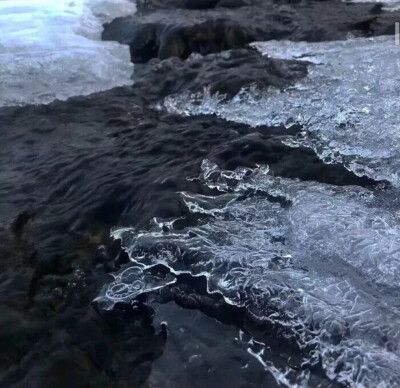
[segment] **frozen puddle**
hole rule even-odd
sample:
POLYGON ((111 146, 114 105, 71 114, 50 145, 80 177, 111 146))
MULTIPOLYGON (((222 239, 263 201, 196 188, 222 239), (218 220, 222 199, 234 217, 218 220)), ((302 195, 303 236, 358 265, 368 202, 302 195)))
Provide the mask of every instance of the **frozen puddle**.
MULTIPOLYGON (((192 212, 210 216, 204 225, 174 231, 173 223, 157 221, 150 232, 139 232, 128 228, 113 231, 113 236, 122 240, 122 245, 136 264, 146 269, 158 264, 169 267, 173 273, 188 273, 207 276, 209 291, 221 293, 229 303, 245 307, 250 314, 274 328, 282 340, 296 343, 305 355, 303 372, 288 369, 282 370, 264 360, 266 368, 280 381, 288 385, 307 386, 309 375, 306 371, 311 365, 321 365, 328 379, 353 387, 396 387, 400 379, 400 304, 399 300, 400 250, 400 203, 397 191, 383 190, 372 191, 355 187, 341 187, 274 177, 264 168, 223 171, 210 161, 203 161, 201 178, 205 185, 218 189, 222 194, 216 198, 182 192, 182 200, 192 212)), ((122 288, 120 275, 100 299, 110 305, 130 296, 129 291, 132 284, 143 291, 160 288, 160 280, 154 281, 153 274, 149 285, 144 285, 142 271, 140 276, 127 280, 122 288)), ((171 280, 167 278, 161 283, 170 284, 171 280)))
POLYGON ((130 61, 129 48, 114 42, 100 42, 102 24, 114 18, 135 12, 135 4, 126 0, 0 0, 0 106, 48 103, 56 99, 64 100, 75 95, 84 95, 118 86, 130 84, 133 67, 130 61))
POLYGON ((206 90, 202 94, 173 96, 165 99, 165 106, 169 111, 184 115, 215 114, 228 120, 249 124, 253 126, 264 125, 274 126, 300 123, 304 129, 304 136, 297 143, 313 148, 322 159, 327 162, 335 161, 343 163, 346 167, 359 175, 366 175, 378 180, 386 180, 400 187, 400 46, 394 46, 394 36, 375 38, 321 43, 269 42, 253 44, 265 55, 280 58, 305 60, 311 62, 308 76, 287 90, 256 90, 251 87, 241 91, 235 98, 228 100, 219 95, 212 95, 206 90))

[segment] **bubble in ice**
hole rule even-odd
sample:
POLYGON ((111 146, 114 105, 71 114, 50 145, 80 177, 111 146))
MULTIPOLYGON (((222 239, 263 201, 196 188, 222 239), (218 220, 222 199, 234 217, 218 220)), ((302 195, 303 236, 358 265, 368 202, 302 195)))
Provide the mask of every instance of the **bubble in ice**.
POLYGON ((161 273, 154 268, 148 267, 144 267, 140 265, 132 265, 116 274, 113 282, 105 286, 96 300, 104 309, 112 309, 116 302, 129 302, 142 294, 157 290, 171 284, 175 283, 176 279, 174 276, 168 273, 161 273))

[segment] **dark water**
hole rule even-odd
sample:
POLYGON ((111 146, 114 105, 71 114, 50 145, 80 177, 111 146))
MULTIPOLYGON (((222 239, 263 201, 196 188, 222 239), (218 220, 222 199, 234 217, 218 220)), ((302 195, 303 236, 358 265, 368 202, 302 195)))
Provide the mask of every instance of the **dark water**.
MULTIPOLYGON (((301 62, 266 59, 244 45, 251 41, 272 39, 317 40, 344 39, 349 32, 362 36, 391 33, 397 13, 388 13, 371 4, 349 5, 339 2, 257 2, 253 5, 242 2, 194 2, 190 7, 207 9, 188 10, 188 1, 143 5, 141 20, 130 19, 115 21, 105 32, 105 38, 130 43, 133 59, 137 58, 133 85, 49 105, 0 109, 0 387, 269 387, 280 386, 269 371, 248 351, 261 345, 247 345, 254 338, 265 343, 275 364, 301 371, 301 351, 293 344, 276 334, 273 328, 251 320, 243 309, 228 305, 219 294, 208 295, 204 278, 178 277, 177 283, 127 304, 118 304, 110 311, 103 310, 94 300, 104 285, 112 280, 111 274, 129 262, 127 256, 110 237, 110 229, 116 226, 129 226, 146 230, 154 217, 181 218, 180 228, 202 222, 186 208, 177 193, 182 191, 210 195, 217 192, 196 181, 185 178, 198 175, 202 161, 209 159, 230 170, 240 166, 254 167, 259 164, 268 164, 273 174, 283 177, 346 186, 374 187, 378 182, 352 174, 341 165, 325 164, 309 149, 287 147, 281 140, 298 136, 301 128, 252 127, 227 122, 214 116, 184 117, 168 114, 156 105, 167 95, 188 90, 199 91, 205 86, 233 95, 244 85, 284 87, 307 75, 307 66, 301 62), (190 52, 198 52, 208 56, 186 61, 190 52), (193 37, 199 31, 204 35, 201 43, 193 37), (320 16, 328 21, 316 29, 320 16)), ((317 364, 311 372, 310 386, 341 386, 341 382, 331 381, 317 364)))

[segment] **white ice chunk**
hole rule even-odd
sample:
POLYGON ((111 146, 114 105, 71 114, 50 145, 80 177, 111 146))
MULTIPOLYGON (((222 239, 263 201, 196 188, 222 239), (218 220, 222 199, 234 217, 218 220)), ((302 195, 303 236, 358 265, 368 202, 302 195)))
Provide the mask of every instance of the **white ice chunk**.
POLYGON ((135 4, 127 0, 0 0, 0 106, 48 103, 56 99, 64 100, 75 95, 84 95, 118 86, 130 84, 133 70, 128 47, 114 42, 101 42, 102 23, 109 21, 115 17, 135 13, 135 4))
POLYGON ((275 126, 299 123, 304 127, 304 137, 298 142, 314 149, 325 162, 339 161, 358 175, 366 175, 378 180, 387 180, 400 187, 400 47, 394 44, 394 36, 367 39, 358 39, 325 43, 283 42, 277 41, 253 44, 264 54, 279 58, 306 60, 313 63, 309 67, 309 74, 295 85, 283 91, 272 89, 260 91, 252 87, 243 90, 230 101, 219 95, 211 95, 207 89, 204 93, 191 95, 171 96, 165 100, 165 106, 169 111, 185 115, 208 114, 215 114, 228 120, 244 123, 254 126, 264 125, 275 126))

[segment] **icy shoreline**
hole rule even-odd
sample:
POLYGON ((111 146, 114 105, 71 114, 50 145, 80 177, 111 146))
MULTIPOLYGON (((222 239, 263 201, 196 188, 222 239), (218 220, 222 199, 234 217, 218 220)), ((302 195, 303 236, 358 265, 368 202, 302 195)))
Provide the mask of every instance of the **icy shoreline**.
POLYGON ((256 127, 262 125, 274 126, 300 124, 304 130, 304 137, 296 140, 295 146, 300 144, 313 149, 325 163, 337 162, 343 164, 346 168, 360 176, 364 175, 377 180, 385 180, 398 187, 400 185, 398 149, 400 142, 398 131, 399 119, 398 115, 400 100, 397 96, 399 85, 400 64, 398 47, 394 45, 394 38, 389 36, 366 39, 362 38, 345 41, 314 43, 282 41, 259 42, 252 44, 265 55, 275 58, 304 60, 314 64, 309 66, 309 75, 294 86, 283 91, 277 89, 259 90, 251 86, 244 88, 233 99, 226 99, 224 95, 212 94, 207 90, 202 93, 171 96, 166 99, 164 105, 168 111, 188 116, 203 114, 214 114, 229 121, 243 123, 256 127))
POLYGON ((134 3, 124 0, 80 0, 72 2, 65 0, 57 2, 46 0, 28 1, 24 0, 16 2, 7 0, 0 3, 0 62, 0 106, 8 106, 49 103, 55 99, 63 100, 76 95, 87 95, 94 92, 106 90, 116 86, 130 84, 133 67, 130 61, 129 48, 114 42, 100 42, 102 24, 116 17, 134 13, 136 8, 134 3))

